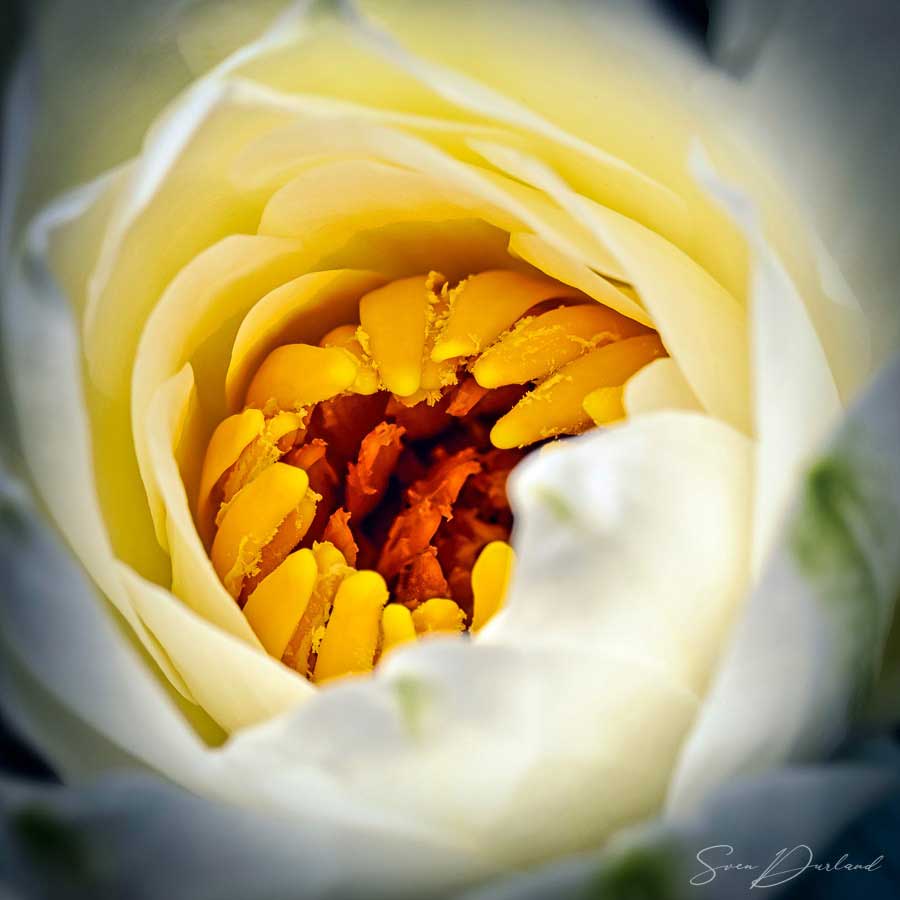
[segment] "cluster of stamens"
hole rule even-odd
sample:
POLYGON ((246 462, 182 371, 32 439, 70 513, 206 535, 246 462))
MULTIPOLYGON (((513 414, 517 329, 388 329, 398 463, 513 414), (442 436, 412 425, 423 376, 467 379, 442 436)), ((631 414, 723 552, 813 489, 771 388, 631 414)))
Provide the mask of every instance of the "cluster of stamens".
POLYGON ((454 286, 437 273, 394 281, 360 297, 358 322, 336 327, 315 344, 285 344, 272 351, 257 370, 246 393, 244 410, 222 421, 209 441, 197 501, 197 523, 219 578, 238 603, 267 652, 316 682, 368 671, 393 648, 427 634, 478 631, 501 607, 514 558, 508 542, 512 521, 505 488, 507 476, 529 447, 622 418, 622 386, 637 370, 666 352, 655 332, 550 279, 504 271, 477 273, 454 286))

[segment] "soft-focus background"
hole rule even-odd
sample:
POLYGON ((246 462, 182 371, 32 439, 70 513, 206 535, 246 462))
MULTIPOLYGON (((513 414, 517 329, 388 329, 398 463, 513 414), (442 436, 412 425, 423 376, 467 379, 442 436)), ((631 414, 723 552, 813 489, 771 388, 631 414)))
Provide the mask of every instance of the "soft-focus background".
MULTIPOLYGON (((883 853, 885 859, 880 871, 860 877, 810 872, 795 881, 787 895, 794 900, 810 897, 825 900, 900 898, 900 796, 899 792, 885 797, 880 804, 841 833, 830 848, 815 848, 817 859, 834 860, 846 852, 853 860, 870 860, 883 853)), ((83 896, 75 889, 69 894, 65 868, 69 847, 59 846, 47 857, 42 856, 48 838, 53 845, 54 835, 40 833, 40 823, 36 823, 37 833, 23 833, 21 844, 9 847, 0 842, 0 900, 20 895, 7 880, 8 867, 13 863, 9 854, 35 854, 28 862, 36 868, 62 866, 60 871, 48 875, 48 882, 62 886, 61 900, 71 896, 83 896)), ((725 0, 654 0, 675 27, 705 52, 716 65, 724 63, 713 51, 716 16, 725 0)), ((0 701, 0 782, 21 779, 51 785, 58 782, 56 775, 40 756, 16 735, 3 715, 3 705, 0 701)), ((10 75, 30 19, 43 4, 40 0, 0 0, 0 78, 5 86, 10 75)), ((0 457, 15 468, 9 424, 6 387, 0 371, 0 457)), ((112 18, 140 10, 140 0, 108 0, 112 18)), ((725 62, 736 75, 747 62, 739 53, 730 55, 725 62)), ((769 8, 772 22, 778 14, 779 0, 754 0, 761 7, 769 8)), ((884 5, 894 7, 893 24, 900 35, 900 0, 893 0, 884 5)), ((650 877, 639 896, 649 898, 659 896, 650 877)), ((898 751, 896 758, 900 759, 900 733, 888 736, 898 751)), ((3 134, 3 148, 7 151, 16 134, 3 134)), ((830 0, 836 5, 852 5, 853 0, 830 0)), ((885 190, 896 192, 899 185, 887 184, 885 190)), ((735 827, 740 818, 740 809, 734 809, 735 827)), ((86 45, 83 52, 90 54, 96 49, 86 45)), ((894 234, 894 243, 900 251, 900 239, 894 234)), ((703 888, 695 888, 697 897, 703 896, 703 888)), ((893 63, 900 71, 900 59, 893 63)), ((76 5, 79 0, 63 0, 76 5)), ((0 566, 11 562, 0 560, 0 566)))

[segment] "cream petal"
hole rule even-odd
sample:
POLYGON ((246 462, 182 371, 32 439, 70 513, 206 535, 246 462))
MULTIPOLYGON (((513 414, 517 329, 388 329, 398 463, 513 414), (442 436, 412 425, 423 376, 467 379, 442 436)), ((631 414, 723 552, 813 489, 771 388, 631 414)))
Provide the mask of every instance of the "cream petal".
POLYGON ((754 417, 757 440, 756 465, 756 492, 754 510, 753 569, 757 572, 772 543, 782 517, 811 454, 837 420, 842 407, 828 361, 798 290, 761 230, 756 209, 750 199, 722 181, 703 154, 699 149, 691 159, 698 180, 728 211, 746 233, 754 254, 750 298, 751 336, 754 417))
POLYGON ((245 190, 270 191, 282 186, 311 161, 332 158, 350 152, 347 146, 359 148, 353 138, 375 125, 409 133, 425 140, 456 158, 468 162, 478 162, 478 156, 468 147, 467 140, 473 137, 522 144, 522 137, 506 129, 362 105, 331 97, 300 93, 285 93, 245 79, 235 78, 234 82, 245 101, 292 113, 292 122, 250 143, 233 163, 232 179, 245 190))
POLYGON ((231 344, 242 317, 259 298, 278 285, 299 275, 304 270, 304 256, 299 244, 291 240, 251 235, 232 235, 195 257, 169 286, 153 311, 143 332, 134 363, 131 403, 135 451, 159 541, 165 546, 164 504, 149 461, 146 416, 153 393, 164 381, 179 372, 186 362, 191 362, 197 386, 199 407, 209 432, 227 413, 224 392, 224 380, 231 344))
POLYGON ((251 646, 198 615, 167 590, 146 580, 132 570, 122 567, 122 573, 134 605, 146 626, 166 649, 174 665, 187 684, 196 701, 227 733, 265 721, 308 700, 316 692, 311 684, 260 649, 251 646))
POLYGON ((733 297, 692 260, 673 245, 638 224, 575 193, 553 172, 537 160, 504 147, 480 142, 476 145, 485 158, 508 173, 541 187, 577 220, 583 222, 617 257, 626 274, 624 279, 637 289, 667 348, 676 360, 695 394, 709 412, 744 431, 750 428, 748 340, 744 311, 733 297))
POLYGON ((700 405, 674 360, 669 358, 655 360, 640 370, 625 384, 623 400, 625 408, 629 416, 633 416, 665 409, 702 412, 700 405))
POLYGON ((359 319, 358 300, 367 292, 385 283, 385 278, 374 271, 337 270, 305 274, 278 287, 259 300, 244 317, 233 342, 225 385, 226 401, 230 410, 235 411, 242 405, 243 398, 252 375, 271 350, 280 344, 300 342, 315 343, 332 328, 342 324, 355 322, 359 319))
POLYGON ((191 418, 197 415, 197 399, 192 370, 188 364, 179 373, 163 383, 154 395, 146 412, 145 423, 147 439, 148 465, 163 504, 167 546, 172 562, 172 592, 209 623, 257 648, 261 645, 235 602, 225 589, 215 572, 192 519, 184 481, 176 454, 186 451, 196 458, 201 456, 203 448, 183 447, 191 438, 191 418))
POLYGON ((314 234, 323 244, 347 233, 352 226, 377 227, 391 222, 438 217, 477 217, 509 232, 526 226, 559 249, 581 259, 613 278, 625 280, 621 268, 603 244, 563 213, 541 193, 513 181, 466 164, 419 139, 387 129, 370 127, 352 138, 346 146, 394 165, 365 160, 349 160, 310 166, 274 194, 264 211, 259 233, 292 236, 314 234), (338 191, 334 183, 345 179, 350 186, 338 191), (322 230, 330 224, 332 232, 322 230))
POLYGON ((895 401, 900 387, 900 361, 895 361, 864 395, 807 470, 799 494, 785 520, 779 542, 767 563, 723 658, 697 724, 682 753, 667 801, 673 813, 689 813, 713 789, 741 774, 757 772, 789 760, 804 760, 826 754, 845 736, 849 721, 860 712, 875 685, 900 586, 900 535, 895 527, 900 513, 900 474, 896 450, 900 442, 900 408, 895 401))
POLYGON ((685 227, 686 219, 684 204, 676 194, 626 162, 596 145, 580 139, 530 109, 460 71, 445 67, 409 51, 388 32, 360 14, 353 2, 345 4, 351 25, 365 45, 427 86, 439 96, 468 112, 521 130, 550 142, 560 163, 584 178, 586 170, 594 176, 590 180, 602 202, 654 228, 677 233, 685 227))
POLYGON ((723 641, 739 611, 747 576, 752 486, 750 441, 729 427, 703 415, 660 411, 565 442, 555 450, 531 456, 512 476, 510 494, 517 522, 513 538, 518 560, 504 609, 479 634, 477 639, 526 646, 544 645, 609 647, 654 662, 671 678, 702 692, 720 654, 723 641))

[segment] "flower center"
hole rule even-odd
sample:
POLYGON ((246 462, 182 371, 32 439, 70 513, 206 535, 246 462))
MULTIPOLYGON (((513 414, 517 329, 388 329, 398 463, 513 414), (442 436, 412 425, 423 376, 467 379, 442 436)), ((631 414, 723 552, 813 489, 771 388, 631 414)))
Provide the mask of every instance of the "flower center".
POLYGON ((358 321, 332 329, 318 344, 284 344, 267 355, 248 387, 244 410, 222 421, 210 439, 201 475, 196 518, 216 572, 269 653, 316 682, 367 671, 395 647, 427 633, 478 631, 501 607, 514 558, 508 541, 513 521, 505 490, 507 475, 529 450, 561 435, 573 435, 623 417, 622 386, 633 373, 666 352, 655 332, 550 279, 504 271, 478 273, 453 286, 437 273, 392 282, 361 297, 358 321))

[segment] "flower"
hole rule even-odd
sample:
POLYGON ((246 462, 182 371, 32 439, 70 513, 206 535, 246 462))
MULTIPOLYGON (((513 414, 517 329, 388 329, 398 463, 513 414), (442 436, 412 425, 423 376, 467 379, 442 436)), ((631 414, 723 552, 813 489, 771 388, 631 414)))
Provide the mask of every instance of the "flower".
MULTIPOLYGON (((725 106, 715 94, 714 115, 658 86, 653 70, 699 77, 700 66, 623 19, 580 85, 580 40, 561 13, 510 14, 500 47, 474 12, 451 22, 444 7, 393 24, 410 43, 436 49, 414 31, 442 34, 438 63, 343 3, 338 10, 288 8, 255 40, 216 60, 155 119, 138 157, 48 206, 30 225, 12 274, 9 361, 24 461, 48 513, 149 659, 139 666, 107 632, 92 632, 78 656, 96 666, 65 686, 65 704, 128 755, 197 793, 275 817, 348 865, 334 880, 392 891, 444 890, 594 846, 655 813, 688 811, 735 775, 827 749, 844 730, 853 699, 874 678, 898 579, 892 539, 860 540, 896 517, 898 496, 870 486, 897 420, 870 435, 870 408, 810 467, 815 452, 870 372, 857 307, 834 301, 819 275, 826 257, 786 192, 718 121, 725 106), (443 570, 437 530, 476 507, 460 493, 493 450, 469 437, 455 456, 425 427, 419 471, 371 533, 358 531, 427 412, 457 403, 467 426, 475 413, 462 391, 539 384, 494 410, 489 441, 502 453, 596 423, 609 426, 531 454, 510 476, 517 559, 508 589, 507 510, 497 510, 491 542, 463 535, 469 561, 443 570), (362 406, 330 427, 324 405, 348 393, 384 401, 373 417, 362 406), (852 612, 846 596, 866 598, 865 628, 836 639, 852 612), (473 638, 402 639, 478 620, 473 638), (336 444, 353 434, 345 475, 327 472, 336 444), (791 655, 780 648, 772 611, 790 614, 791 655), (478 564, 496 582, 486 607, 495 617, 479 611, 478 564), (506 319, 490 317, 520 289, 524 297, 506 319), (361 549, 381 575, 351 565, 361 549), (365 679, 335 678, 373 668, 381 641, 383 659, 365 679), (540 57, 559 35, 568 51, 540 57), (792 719, 773 717, 774 692, 792 719), (755 699, 736 714, 735 696, 755 699), (53 304, 57 286, 71 306, 53 304)), ((80 643, 87 626, 65 617, 30 623, 41 639, 80 643)), ((183 57, 196 63, 214 23, 202 16, 179 35, 183 57)))

